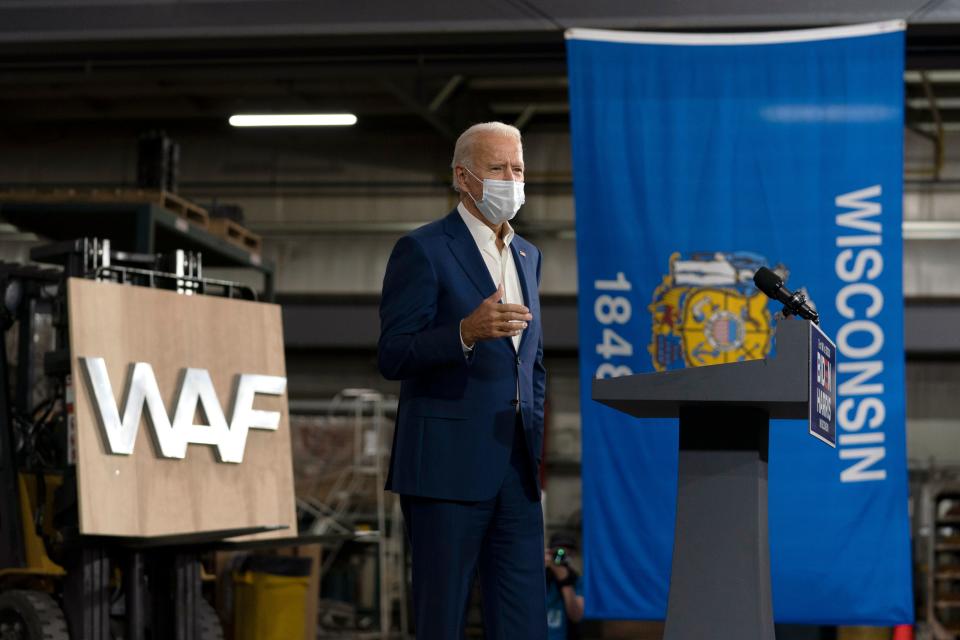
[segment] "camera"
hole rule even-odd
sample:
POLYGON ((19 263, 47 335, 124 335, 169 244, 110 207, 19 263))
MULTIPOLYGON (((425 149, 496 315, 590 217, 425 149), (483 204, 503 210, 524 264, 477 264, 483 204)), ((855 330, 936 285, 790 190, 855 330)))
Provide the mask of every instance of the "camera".
POLYGON ((567 566, 568 562, 567 551, 562 547, 556 547, 553 561, 555 565, 567 566))

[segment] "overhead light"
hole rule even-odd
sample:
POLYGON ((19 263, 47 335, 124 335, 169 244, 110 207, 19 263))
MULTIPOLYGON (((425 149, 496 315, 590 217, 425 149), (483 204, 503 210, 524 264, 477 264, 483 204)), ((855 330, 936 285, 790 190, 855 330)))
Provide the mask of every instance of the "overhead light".
MULTIPOLYGON (((932 83, 956 83, 960 82, 960 71, 950 70, 935 70, 926 72, 928 80, 932 83)), ((905 82, 910 83, 922 83, 923 79, 921 72, 917 71, 907 71, 904 75, 905 82)))
POLYGON ((960 221, 906 220, 902 224, 902 231, 904 239, 909 240, 960 240, 960 221))
POLYGON ((327 114, 256 114, 234 115, 229 118, 229 124, 235 127, 275 127, 298 126, 351 126, 357 122, 357 118, 354 114, 346 113, 329 113, 327 114))
MULTIPOLYGON (((935 97, 933 103, 938 109, 955 109, 960 108, 960 98, 950 97, 945 98, 939 97, 935 97)), ((925 98, 907 99, 907 106, 914 109, 924 110, 931 108, 931 102, 925 98)))

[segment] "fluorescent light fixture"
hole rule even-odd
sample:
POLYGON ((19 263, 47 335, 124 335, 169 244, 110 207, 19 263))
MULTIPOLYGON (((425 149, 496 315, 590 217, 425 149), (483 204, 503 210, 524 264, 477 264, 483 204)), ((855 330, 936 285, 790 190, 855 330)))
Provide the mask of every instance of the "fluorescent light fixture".
MULTIPOLYGON (((960 108, 960 98, 950 97, 945 98, 935 97, 934 103, 938 109, 955 109, 960 108)), ((907 102, 908 107, 922 110, 929 109, 931 105, 930 101, 924 98, 917 98, 915 99, 908 99, 907 102)))
MULTIPOLYGON (((960 71, 950 70, 936 70, 927 72, 928 80, 932 83, 960 83, 960 71)), ((907 71, 904 75, 905 82, 910 83, 922 83, 922 74, 918 71, 907 71)))
POLYGON ((330 113, 326 114, 260 114, 234 115, 229 118, 229 124, 235 127, 275 127, 298 126, 348 126, 353 125, 357 122, 357 118, 354 114, 346 113, 330 113))

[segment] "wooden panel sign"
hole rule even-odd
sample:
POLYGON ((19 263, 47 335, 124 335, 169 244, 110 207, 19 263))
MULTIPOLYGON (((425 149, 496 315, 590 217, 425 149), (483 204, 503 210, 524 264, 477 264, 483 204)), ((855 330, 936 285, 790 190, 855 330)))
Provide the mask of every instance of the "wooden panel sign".
POLYGON ((296 535, 293 476, 280 308, 276 305, 204 296, 187 296, 163 290, 71 278, 68 285, 72 378, 75 397, 76 456, 81 534, 153 537, 268 526, 287 526, 284 530, 259 535, 270 538, 296 535))

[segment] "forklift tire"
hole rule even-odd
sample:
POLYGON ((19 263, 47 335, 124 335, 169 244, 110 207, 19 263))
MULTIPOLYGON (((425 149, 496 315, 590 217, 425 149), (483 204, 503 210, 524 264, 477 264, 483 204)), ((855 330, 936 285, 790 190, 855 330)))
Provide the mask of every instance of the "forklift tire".
MULTIPOLYGON (((197 620, 198 640, 224 640, 224 636, 222 626, 218 616, 214 608, 203 598, 199 598, 197 602, 197 610, 196 608, 197 620)), ((0 640, 4 640, 1 635, 0 640)))
POLYGON ((62 610, 54 599, 45 592, 29 590, 9 590, 0 593, 0 640, 69 640, 68 628, 62 610))

